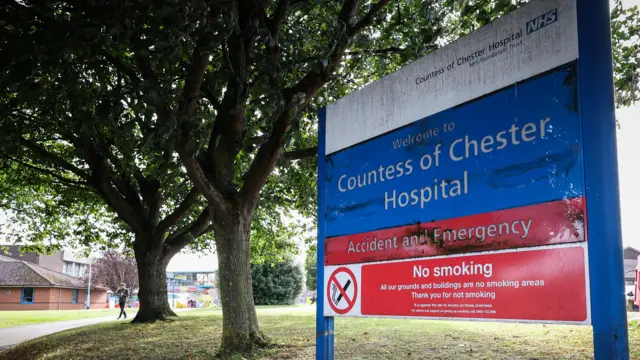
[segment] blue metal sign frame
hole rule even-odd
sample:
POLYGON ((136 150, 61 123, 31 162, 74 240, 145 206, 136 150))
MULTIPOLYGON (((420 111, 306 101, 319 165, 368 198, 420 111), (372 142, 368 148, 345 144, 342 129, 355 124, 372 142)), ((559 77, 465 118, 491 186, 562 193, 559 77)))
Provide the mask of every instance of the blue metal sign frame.
POLYGON ((586 199, 588 220, 587 225, 592 318, 594 337, 595 360, 608 359, 629 360, 627 319, 625 306, 623 256, 619 196, 615 111, 613 85, 613 68, 609 0, 577 0, 578 37, 579 55, 578 62, 580 103, 583 131, 586 199))
POLYGON ((326 108, 321 108, 318 114, 319 123, 318 130, 318 157, 317 161, 318 167, 318 193, 317 198, 318 204, 317 227, 317 254, 316 313, 316 359, 334 360, 334 317, 324 317, 325 278, 324 280, 325 224, 325 183, 324 181, 326 173, 325 152, 326 144, 325 140, 326 108))
MULTIPOLYGON (((577 8, 579 55, 578 60, 579 102, 582 127, 584 170, 588 220, 587 224, 592 321, 594 336, 594 355, 597 360, 611 359, 629 360, 628 336, 624 289, 622 238, 621 232, 616 137, 616 131, 611 43, 610 12, 608 0, 576 0, 577 8)), ((324 277, 325 225, 325 182, 326 112, 324 108, 319 111, 318 170, 317 290, 316 325, 316 359, 334 360, 334 317, 324 317, 325 281, 324 277)))

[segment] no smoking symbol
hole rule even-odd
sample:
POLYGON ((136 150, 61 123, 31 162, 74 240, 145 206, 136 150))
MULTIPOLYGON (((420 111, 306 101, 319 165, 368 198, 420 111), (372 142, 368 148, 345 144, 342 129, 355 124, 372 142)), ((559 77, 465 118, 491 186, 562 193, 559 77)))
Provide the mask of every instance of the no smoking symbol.
POLYGON ((355 305, 358 293, 358 287, 354 273, 349 269, 345 267, 340 267, 332 273, 327 284, 327 296, 330 307, 338 314, 347 314, 355 305))

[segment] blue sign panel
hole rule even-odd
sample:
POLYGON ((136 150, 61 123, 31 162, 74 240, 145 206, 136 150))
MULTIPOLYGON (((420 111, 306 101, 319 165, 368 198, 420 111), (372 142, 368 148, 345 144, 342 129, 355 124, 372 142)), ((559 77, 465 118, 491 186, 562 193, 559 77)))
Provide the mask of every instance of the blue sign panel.
MULTIPOLYGON (((504 260, 522 250, 523 254, 543 251, 552 255, 530 262, 552 274, 545 286, 566 281, 577 287, 570 291, 570 305, 549 306, 549 297, 568 298, 560 289, 540 294, 542 311, 557 311, 557 322, 572 322, 564 310, 569 306, 580 312, 577 323, 593 325, 595 359, 629 359, 625 308, 616 151, 609 0, 535 0, 319 111, 318 167, 317 328, 316 358, 333 360, 334 338, 333 316, 418 316, 409 309, 421 302, 411 295, 403 306, 398 284, 411 284, 411 266, 460 259, 480 259, 488 249, 496 259, 490 265, 513 279, 520 270, 504 260), (388 286, 396 285, 386 302, 378 294, 388 286), (579 254, 573 260, 557 255, 569 249, 579 254), (544 267, 542 260, 561 265, 556 271, 544 267), (389 312, 389 301, 404 311, 389 312), (523 249, 531 246, 545 246, 543 250, 523 249)), ((453 294, 444 301, 453 308, 462 303, 453 294)), ((522 319, 519 314, 494 319, 522 319)), ((453 265, 449 276, 457 276, 453 265)), ((431 297, 424 305, 434 305, 431 297)), ((459 276, 466 276, 462 265, 459 276)))
POLYGON ((428 222, 584 196, 581 144, 581 127, 578 112, 576 64, 571 63, 472 101, 425 118, 399 129, 330 155, 326 159, 326 237, 358 233, 421 222, 428 222))

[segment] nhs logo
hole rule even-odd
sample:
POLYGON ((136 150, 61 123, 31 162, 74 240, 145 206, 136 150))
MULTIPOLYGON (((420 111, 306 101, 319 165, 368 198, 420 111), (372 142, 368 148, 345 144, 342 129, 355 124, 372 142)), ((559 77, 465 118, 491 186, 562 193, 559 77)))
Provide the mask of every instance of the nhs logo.
POLYGON ((557 8, 556 8, 538 17, 526 22, 526 34, 530 34, 557 21, 557 8))

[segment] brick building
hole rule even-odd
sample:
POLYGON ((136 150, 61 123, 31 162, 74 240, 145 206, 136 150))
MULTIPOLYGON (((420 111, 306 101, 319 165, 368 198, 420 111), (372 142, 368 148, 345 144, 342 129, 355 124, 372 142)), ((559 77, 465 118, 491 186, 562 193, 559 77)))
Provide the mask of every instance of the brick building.
POLYGON ((17 245, 5 246, 5 255, 12 258, 28 262, 58 272, 77 277, 82 277, 87 274, 90 262, 90 258, 79 257, 67 250, 56 252, 49 254, 39 254, 32 252, 21 253, 21 247, 17 245))
MULTIPOLYGON (((0 255, 0 310, 60 310, 83 309, 87 295, 87 287, 84 280, 39 266, 29 262, 0 255)), ((104 307, 107 300, 107 289, 92 286, 90 295, 91 307, 104 307)))

